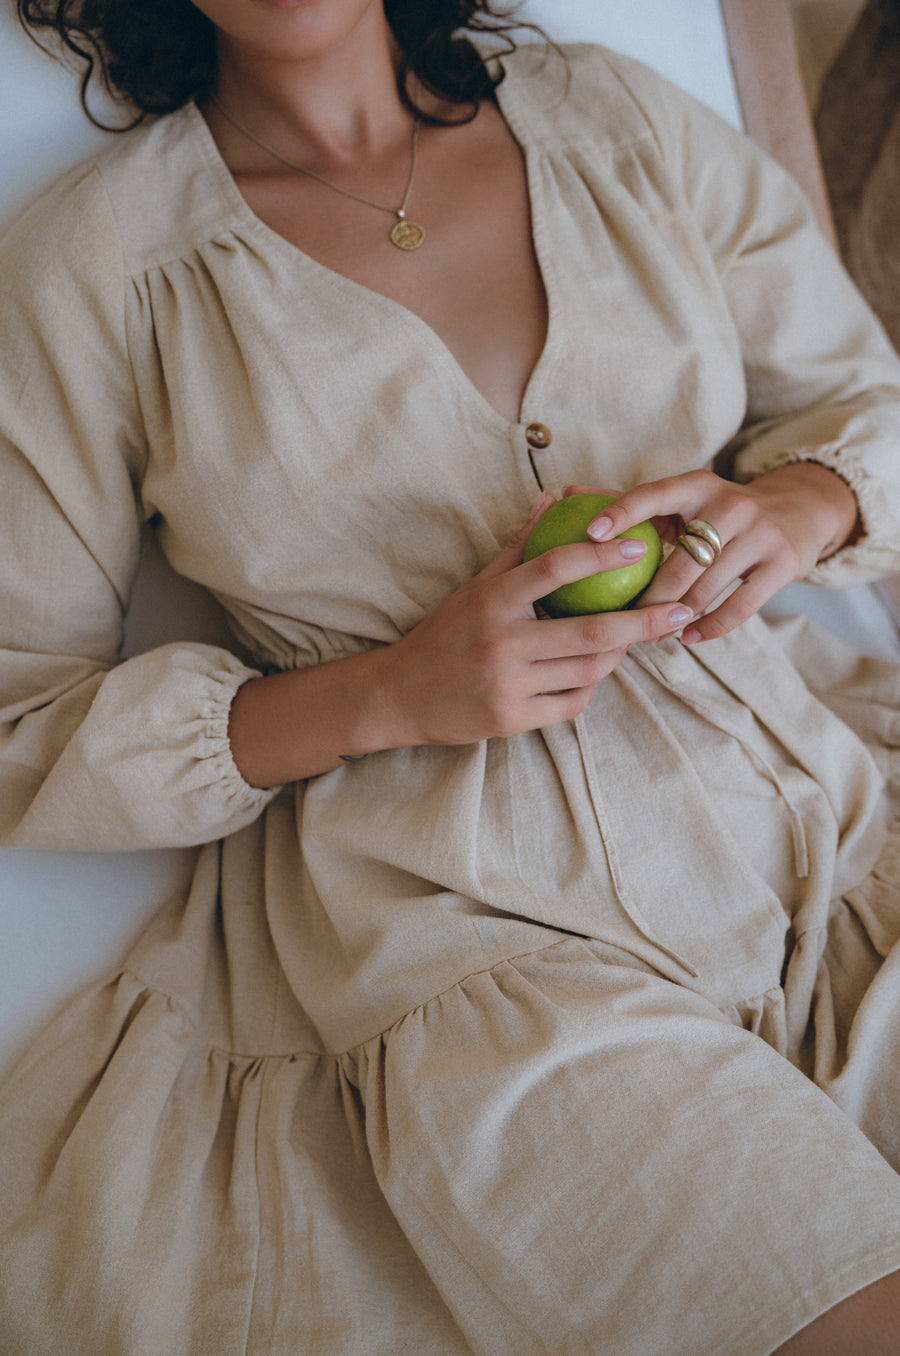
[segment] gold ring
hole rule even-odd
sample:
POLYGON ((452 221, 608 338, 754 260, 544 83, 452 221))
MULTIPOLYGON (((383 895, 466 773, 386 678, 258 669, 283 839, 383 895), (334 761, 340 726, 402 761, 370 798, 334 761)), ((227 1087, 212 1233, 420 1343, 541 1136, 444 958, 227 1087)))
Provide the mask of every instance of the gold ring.
POLYGON ((684 533, 677 538, 678 544, 684 547, 696 562, 706 569, 716 562, 722 550, 722 541, 716 529, 704 520, 695 519, 686 523, 684 533))

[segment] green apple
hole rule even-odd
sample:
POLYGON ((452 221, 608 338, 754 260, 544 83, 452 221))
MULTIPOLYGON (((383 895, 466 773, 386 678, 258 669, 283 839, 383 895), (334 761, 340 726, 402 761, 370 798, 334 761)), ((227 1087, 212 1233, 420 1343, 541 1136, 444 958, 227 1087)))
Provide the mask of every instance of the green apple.
MULTIPOLYGON (((628 529, 621 536, 646 541, 649 550, 635 563, 593 574, 581 580, 563 585, 539 601, 551 616, 570 616, 625 609, 648 585, 662 560, 662 544, 654 525, 647 520, 628 529)), ((558 545, 591 540, 586 530, 590 522, 615 500, 616 496, 594 493, 568 496, 552 504, 539 519, 526 544, 524 557, 527 561, 558 545)))

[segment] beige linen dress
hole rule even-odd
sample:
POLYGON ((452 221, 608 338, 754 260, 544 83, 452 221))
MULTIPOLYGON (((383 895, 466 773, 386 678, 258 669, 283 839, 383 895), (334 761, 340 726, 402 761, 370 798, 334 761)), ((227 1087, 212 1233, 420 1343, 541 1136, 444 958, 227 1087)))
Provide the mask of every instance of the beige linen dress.
POLYGON ((492 410, 420 318, 303 256, 248 211, 194 106, 144 126, 68 177, 6 238, 2 258, 1 841, 12 846, 120 850, 197 845, 190 896, 172 900, 117 974, 83 994, 46 1032, 0 1094, 0 1343, 4 1356, 331 1356, 763 1354, 851 1291, 900 1266, 900 842, 891 821, 891 750, 900 736, 898 672, 804 631, 780 639, 759 619, 715 644, 636 647, 574 723, 472 746, 389 751, 301 784, 262 793, 242 782, 226 741, 230 699, 251 673, 327 661, 398 638, 489 560, 525 519, 539 486, 620 485, 718 462, 744 478, 798 457, 835 467, 857 492, 865 531, 812 577, 837 586, 900 568, 900 366, 789 183, 742 138, 643 68, 589 46, 569 49, 569 70, 534 46, 506 59, 500 105, 527 157, 534 237, 549 305, 547 342, 514 424, 492 410), (118 660, 142 520, 152 520, 173 567, 214 591, 234 620, 235 648, 177 643, 118 660), (786 650, 802 652, 822 700, 811 695, 786 650), (532 421, 552 429, 549 449, 529 447, 532 421))

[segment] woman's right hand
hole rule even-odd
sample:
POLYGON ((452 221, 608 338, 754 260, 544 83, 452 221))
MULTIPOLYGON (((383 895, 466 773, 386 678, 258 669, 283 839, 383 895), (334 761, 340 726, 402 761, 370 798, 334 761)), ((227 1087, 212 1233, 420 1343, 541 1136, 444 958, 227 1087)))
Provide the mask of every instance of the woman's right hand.
POLYGON ((634 562, 634 542, 581 543, 557 547, 523 564, 523 548, 538 517, 553 499, 548 495, 539 500, 528 522, 488 566, 456 591, 402 639, 379 653, 387 672, 383 692, 399 726, 390 743, 397 745, 427 744, 455 745, 524 732, 570 719, 590 704, 596 684, 617 667, 632 644, 656 640, 682 627, 693 616, 689 608, 669 602, 641 609, 568 618, 537 618, 535 604, 555 588, 601 570, 612 570, 634 562))
POLYGON ((231 708, 229 727, 232 754, 239 773, 254 787, 269 787, 317 776, 369 752, 419 745, 457 745, 519 733, 571 719, 589 704, 596 684, 619 664, 631 644, 659 639, 684 625, 692 615, 688 607, 672 601, 623 612, 562 619, 537 618, 534 603, 558 586, 633 561, 628 545, 618 540, 561 546, 523 564, 524 546, 537 518, 553 499, 549 495, 538 502, 529 521, 489 565, 450 596, 399 641, 338 660, 254 678, 238 690, 231 708))

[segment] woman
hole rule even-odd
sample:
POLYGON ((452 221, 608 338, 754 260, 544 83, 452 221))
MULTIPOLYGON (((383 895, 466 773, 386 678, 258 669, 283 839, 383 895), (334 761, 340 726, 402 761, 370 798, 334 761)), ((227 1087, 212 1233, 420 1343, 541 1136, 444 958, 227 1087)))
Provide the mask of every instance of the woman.
MULTIPOLYGON (((9 367, 0 393, 8 538, 4 559, 4 842, 106 849, 199 843, 191 895, 164 912, 118 974, 65 1013, 11 1080, 2 1099, 4 1328, 11 1351, 128 1352, 794 1352, 894 1350, 898 1332, 898 895, 897 838, 885 825, 889 784, 861 740, 814 698, 754 612, 791 577, 838 584, 898 568, 900 373, 884 337, 827 252, 794 189, 741 138, 639 66, 591 48, 521 47, 485 64, 447 36, 461 21, 490 26, 490 6, 343 0, 206 0, 195 7, 93 6, 87 19, 121 91, 155 117, 61 184, 7 239, 1 264, 9 367), (152 519, 171 563, 224 601, 241 649, 176 644, 116 662, 140 519, 152 519), (652 515, 674 548, 637 609, 593 619, 537 619, 533 605, 555 584, 624 562, 618 532, 652 515), (521 563, 529 527, 554 494, 596 484, 625 491, 584 543, 521 563)), ((827 701, 843 702, 881 759, 898 692, 893 667, 854 666, 826 647, 811 653, 827 701)))

